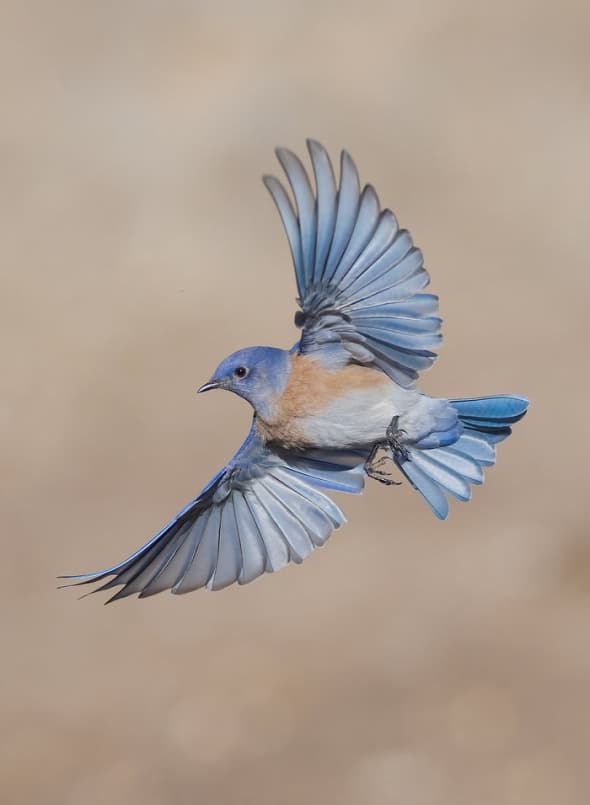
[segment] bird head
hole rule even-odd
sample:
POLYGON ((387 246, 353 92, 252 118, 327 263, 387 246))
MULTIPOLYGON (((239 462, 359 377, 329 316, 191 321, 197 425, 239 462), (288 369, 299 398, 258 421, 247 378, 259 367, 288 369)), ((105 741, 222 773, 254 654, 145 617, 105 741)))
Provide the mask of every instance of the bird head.
POLYGON ((250 347, 235 352, 222 361, 214 372, 210 380, 198 389, 199 393, 215 389, 226 389, 247 400, 262 418, 270 418, 276 402, 281 395, 286 385, 290 368, 290 356, 287 351, 269 347, 250 347))

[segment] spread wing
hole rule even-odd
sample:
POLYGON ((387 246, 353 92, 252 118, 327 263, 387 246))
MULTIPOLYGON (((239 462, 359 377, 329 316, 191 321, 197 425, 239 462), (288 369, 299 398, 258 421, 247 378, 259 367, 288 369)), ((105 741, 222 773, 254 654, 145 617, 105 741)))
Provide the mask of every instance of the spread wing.
POLYGON ((355 493, 363 489, 364 473, 358 456, 300 456, 277 453, 262 443, 257 435, 254 420, 249 435, 234 457, 191 503, 142 548, 119 564, 98 573, 63 577, 79 585, 110 579, 94 592, 123 585, 109 602, 138 592, 140 597, 145 597, 170 589, 176 595, 204 587, 213 591, 237 582, 244 585, 264 573, 278 570, 291 561, 299 563, 317 547, 322 546, 333 530, 346 522, 343 513, 319 488, 355 493))
POLYGON ((361 189, 355 164, 347 151, 342 151, 340 179, 338 188, 328 154, 318 142, 307 140, 315 181, 315 195, 303 165, 296 155, 285 149, 277 149, 276 153, 287 177, 295 202, 295 207, 282 184, 273 176, 263 178, 279 211, 289 242, 295 269, 301 311, 296 314, 295 323, 303 329, 299 347, 301 353, 332 352, 334 356, 377 366, 402 386, 409 386, 437 357, 433 350, 440 342, 440 320, 437 316, 438 297, 420 292, 429 284, 429 276, 423 266, 422 252, 414 246, 409 232, 401 228, 390 209, 381 210, 377 194, 370 184, 361 189))

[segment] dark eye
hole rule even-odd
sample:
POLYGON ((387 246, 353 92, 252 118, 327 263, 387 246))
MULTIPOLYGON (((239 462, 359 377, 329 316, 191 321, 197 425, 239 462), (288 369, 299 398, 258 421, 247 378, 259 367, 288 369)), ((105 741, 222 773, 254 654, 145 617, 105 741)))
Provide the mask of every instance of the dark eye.
POLYGON ((237 367, 234 371, 234 375, 239 378, 243 378, 248 374, 248 370, 246 367, 240 366, 241 367, 237 367))

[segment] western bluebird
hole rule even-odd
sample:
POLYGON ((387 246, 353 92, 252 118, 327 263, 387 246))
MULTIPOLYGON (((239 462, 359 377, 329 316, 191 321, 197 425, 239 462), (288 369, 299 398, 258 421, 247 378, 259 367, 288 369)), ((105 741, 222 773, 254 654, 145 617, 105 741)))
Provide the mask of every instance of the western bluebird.
POLYGON ((269 347, 244 348, 225 359, 199 391, 226 389, 247 400, 254 410, 250 432, 237 453, 192 502, 142 548, 121 563, 97 573, 66 577, 80 584, 109 580, 97 589, 121 588, 109 601, 137 593, 143 598, 168 589, 177 594, 204 587, 215 591, 236 582, 245 584, 292 561, 299 563, 345 522, 344 514, 321 489, 361 493, 366 476, 387 484, 397 483, 384 468, 389 464, 396 467, 423 497, 438 518, 447 518, 449 497, 469 501, 472 485, 483 482, 483 467, 495 464, 495 445, 511 434, 511 426, 524 416, 529 402, 524 397, 508 395, 451 400, 428 397, 414 387, 420 371, 432 366, 441 337, 437 296, 422 292, 429 282, 421 254, 389 208, 383 210, 371 184, 361 190, 355 164, 347 151, 341 153, 339 185, 326 150, 314 140, 307 141, 315 180, 315 193, 299 157, 284 149, 276 149, 294 199, 274 176, 263 178, 280 214, 292 253, 300 307, 294 322, 302 330, 300 340, 290 351, 269 347))

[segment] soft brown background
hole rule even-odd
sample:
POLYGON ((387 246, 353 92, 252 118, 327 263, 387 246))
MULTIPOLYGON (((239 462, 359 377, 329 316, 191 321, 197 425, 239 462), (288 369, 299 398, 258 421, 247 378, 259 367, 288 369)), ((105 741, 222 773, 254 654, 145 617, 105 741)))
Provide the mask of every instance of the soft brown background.
POLYGON ((590 13, 586 2, 473 3, 469 0, 367 3, 20 2, 0 5, 0 183, 2 502, 2 652, 0 798, 3 803, 156 805, 160 803, 398 805, 556 805, 588 802, 590 721, 590 546, 588 472, 588 210, 590 119, 588 46, 590 13), (220 358, 241 345, 293 343, 294 284, 285 237, 259 176, 277 169, 272 150, 279 143, 302 151, 310 134, 336 153, 345 146, 424 250, 446 322, 441 360, 422 382, 426 392, 452 396, 514 391, 531 396, 532 408, 469 505, 454 504, 449 521, 439 524, 408 485, 388 490, 372 483, 363 498, 340 499, 350 523, 307 562, 243 588, 103 606, 100 595, 78 602, 76 590, 55 591, 56 574, 102 568, 126 556, 192 497, 241 442, 251 414, 231 395, 194 396, 220 358))

